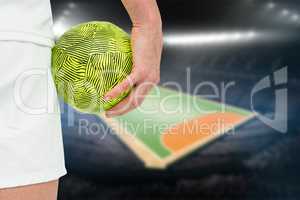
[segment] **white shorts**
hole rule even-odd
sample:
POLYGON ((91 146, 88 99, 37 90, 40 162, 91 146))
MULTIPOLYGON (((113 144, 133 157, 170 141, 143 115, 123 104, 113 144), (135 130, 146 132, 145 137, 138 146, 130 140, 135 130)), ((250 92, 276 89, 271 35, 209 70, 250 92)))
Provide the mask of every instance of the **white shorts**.
POLYGON ((0 188, 5 188, 35 184, 56 180, 66 174, 60 119, 60 114, 56 94, 50 73, 51 53, 51 48, 28 42, 6 41, 0 41, 0 144, 0 188))

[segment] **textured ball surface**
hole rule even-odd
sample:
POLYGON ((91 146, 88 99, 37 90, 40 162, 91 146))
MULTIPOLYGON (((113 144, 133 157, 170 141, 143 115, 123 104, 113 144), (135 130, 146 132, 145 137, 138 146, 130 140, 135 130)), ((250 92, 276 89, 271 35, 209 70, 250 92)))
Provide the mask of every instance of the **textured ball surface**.
POLYGON ((105 94, 129 75, 132 69, 132 54, 129 35, 124 31, 115 25, 108 22, 89 22, 75 26, 65 33, 57 42, 52 51, 52 73, 57 90, 59 96, 63 98, 65 102, 81 112, 88 113, 92 113, 96 114, 104 110, 108 110, 119 102, 128 95, 129 91, 126 92, 119 97, 107 102, 102 98, 105 94))

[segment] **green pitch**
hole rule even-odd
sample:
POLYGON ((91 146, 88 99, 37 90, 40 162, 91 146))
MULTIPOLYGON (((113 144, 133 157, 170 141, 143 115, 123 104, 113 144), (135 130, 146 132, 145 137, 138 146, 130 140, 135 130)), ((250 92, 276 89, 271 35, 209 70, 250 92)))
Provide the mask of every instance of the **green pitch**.
POLYGON ((123 116, 117 117, 113 119, 109 119, 101 116, 115 131, 124 143, 128 145, 139 158, 144 161, 146 166, 157 168, 163 168, 194 150, 221 136, 229 130, 233 129, 237 126, 253 117, 253 113, 242 109, 222 104, 161 87, 157 87, 150 92, 141 107, 123 116))

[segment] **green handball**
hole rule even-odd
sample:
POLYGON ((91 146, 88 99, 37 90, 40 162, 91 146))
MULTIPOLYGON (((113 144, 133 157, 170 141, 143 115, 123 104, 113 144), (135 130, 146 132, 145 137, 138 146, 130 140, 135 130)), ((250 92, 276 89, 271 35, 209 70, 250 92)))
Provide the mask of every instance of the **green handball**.
POLYGON ((97 21, 80 24, 72 28, 63 35, 52 49, 52 74, 58 94, 65 102, 77 110, 81 112, 93 114, 98 114, 103 111, 111 108, 118 103, 128 95, 130 90, 125 92, 117 98, 106 102, 103 98, 106 93, 123 80, 131 73, 132 67, 132 54, 130 38, 127 33, 115 25, 108 22, 100 22, 97 21))

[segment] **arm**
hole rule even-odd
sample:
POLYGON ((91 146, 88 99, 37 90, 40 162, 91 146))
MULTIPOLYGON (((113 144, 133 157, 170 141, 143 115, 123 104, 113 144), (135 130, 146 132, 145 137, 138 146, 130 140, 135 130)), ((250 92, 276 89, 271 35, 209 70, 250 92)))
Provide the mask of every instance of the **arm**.
POLYGON ((124 114, 138 107, 143 101, 145 96, 154 85, 158 84, 160 77, 160 64, 163 41, 162 36, 162 24, 160 15, 156 0, 121 0, 130 17, 132 22, 132 26, 131 39, 133 55, 133 68, 132 72, 127 79, 126 79, 106 94, 105 98, 108 100, 117 97, 124 91, 130 87, 134 86, 134 88, 128 97, 110 110, 106 112, 106 116, 110 117, 124 114))

